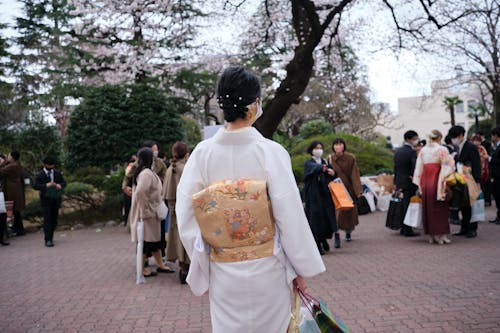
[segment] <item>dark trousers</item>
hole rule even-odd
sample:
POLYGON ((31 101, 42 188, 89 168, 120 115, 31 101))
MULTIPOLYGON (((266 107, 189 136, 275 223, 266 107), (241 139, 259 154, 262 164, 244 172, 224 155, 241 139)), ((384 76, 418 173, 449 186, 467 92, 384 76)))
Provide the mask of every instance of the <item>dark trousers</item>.
POLYGON ((14 215, 14 219, 12 227, 13 231, 18 235, 21 235, 25 233, 24 226, 22 220, 21 212, 14 210, 13 215, 14 215))
POLYGON ((165 257, 166 253, 166 239, 165 235, 166 231, 165 226, 165 220, 161 220, 160 222, 161 226, 161 249, 162 257, 165 257))
POLYGON ((492 183, 489 181, 485 182, 481 182, 481 189, 483 193, 484 197, 485 203, 491 203, 492 189, 492 183))
POLYGON ((124 215, 124 222, 126 226, 128 222, 128 218, 131 207, 131 197, 130 197, 124 193, 123 195, 124 215))
POLYGON ((499 180, 495 180, 492 184, 492 189, 493 189, 492 193, 495 200, 496 208, 497 209, 496 218, 499 222, 500 220, 500 178, 499 180))
POLYGON ((43 219, 44 217, 43 224, 43 228, 45 237, 45 241, 53 241, 53 235, 58 223, 58 212, 60 205, 59 201, 53 200, 47 200, 47 202, 42 202, 43 219))
POLYGON ((6 213, 0 213, 0 241, 3 242, 8 234, 7 233, 7 225, 6 220, 7 222, 7 217, 6 213))
MULTIPOLYGON (((403 190, 403 199, 402 199, 404 210, 404 215, 402 216, 405 216, 410 203, 411 197, 415 195, 416 193, 417 188, 413 188, 409 189, 403 190)), ((404 224, 401 221, 402 225, 400 232, 401 235, 405 235, 413 233, 413 228, 404 224)))
POLYGON ((460 210, 462 216, 461 225, 461 231, 465 232, 469 232, 476 231, 478 226, 477 222, 470 223, 471 218, 472 210, 471 206, 468 205, 463 207, 460 210))

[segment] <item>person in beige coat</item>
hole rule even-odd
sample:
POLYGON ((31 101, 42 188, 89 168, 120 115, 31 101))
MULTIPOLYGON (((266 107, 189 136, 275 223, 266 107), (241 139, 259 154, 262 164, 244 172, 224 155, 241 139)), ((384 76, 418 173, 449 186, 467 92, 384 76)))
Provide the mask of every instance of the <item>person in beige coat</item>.
POLYGON ((167 261, 175 262, 178 259, 180 268, 179 275, 179 280, 181 284, 186 284, 186 280, 189 270, 190 260, 180 239, 178 230, 176 212, 175 214, 176 196, 177 187, 180 181, 186 161, 189 155, 188 146, 183 142, 177 141, 172 147, 172 160, 170 165, 167 170, 163 186, 163 197, 166 201, 170 212, 168 231, 166 257, 167 261))
MULTIPOLYGON (((138 238, 137 233, 137 222, 142 219, 144 223, 144 232, 143 261, 146 258, 145 253, 152 253, 158 267, 157 272, 162 273, 173 273, 174 271, 165 266, 161 258, 161 232, 160 219, 157 215, 157 211, 163 199, 161 195, 162 189, 162 183, 160 179, 151 169, 153 161, 153 151, 149 148, 142 148, 137 155, 137 166, 132 178, 132 201, 130 213, 131 236, 132 242, 137 242, 138 238)), ((156 272, 151 272, 144 268, 143 273, 145 277, 155 276, 156 272)))

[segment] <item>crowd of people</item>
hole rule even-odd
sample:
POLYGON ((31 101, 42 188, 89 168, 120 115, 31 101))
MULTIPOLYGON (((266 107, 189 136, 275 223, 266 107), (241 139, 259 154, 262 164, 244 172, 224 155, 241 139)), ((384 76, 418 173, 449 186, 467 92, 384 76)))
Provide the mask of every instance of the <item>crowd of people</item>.
MULTIPOLYGON (((477 236, 478 224, 477 218, 472 221, 473 209, 484 210, 485 206, 491 206, 491 193, 495 199, 497 210, 496 218, 488 222, 500 224, 500 128, 494 128, 491 132, 492 143, 485 140, 483 132, 477 132, 467 141, 465 128, 461 126, 452 126, 443 141, 443 134, 437 130, 432 130, 428 137, 429 142, 418 150, 420 139, 415 131, 407 131, 404 135, 405 144, 396 150, 394 156, 394 166, 395 186, 403 192, 403 200, 404 213, 408 208, 411 196, 418 195, 422 198, 422 222, 424 233, 428 235, 430 243, 445 244, 451 243, 450 234, 450 222, 460 224, 460 230, 452 235, 473 238, 477 236), (476 205, 484 195, 484 206, 476 205), (463 180, 463 184, 457 183, 457 177, 463 180)), ((419 236, 411 227, 402 223, 401 234, 408 237, 419 236)))
MULTIPOLYGON (((326 155, 324 142, 313 141, 307 150, 311 157, 304 164, 304 205, 292 171, 290 157, 286 150, 278 144, 263 137, 252 125, 262 114, 262 98, 259 80, 252 72, 240 67, 230 67, 223 72, 216 89, 217 100, 228 126, 219 130, 214 137, 200 143, 191 156, 186 143, 176 142, 171 148, 172 159, 168 162, 155 141, 145 141, 137 153, 127 162, 122 187, 124 199, 125 224, 130 228, 132 242, 136 243, 142 238, 142 275, 147 278, 163 273, 175 273, 168 263, 179 262, 179 283, 188 283, 197 296, 209 291, 213 332, 254 331, 285 332, 289 323, 292 290, 306 291, 307 285, 305 279, 326 271, 321 256, 330 250, 329 240, 333 238, 333 248, 341 248, 340 229, 345 233, 345 241, 349 242, 359 221, 357 208, 363 196, 363 188, 356 159, 342 138, 334 139, 326 155), (331 182, 341 183, 352 205, 347 209, 339 209, 329 186, 331 182), (157 268, 152 270, 148 260, 152 256, 157 268)), ((432 130, 425 141, 415 131, 409 130, 404 135, 404 144, 394 151, 394 187, 401 195, 402 206, 407 210, 413 197, 420 197, 422 208, 422 228, 430 243, 451 244, 450 222, 460 222, 460 230, 453 236, 477 237, 478 223, 470 218, 481 192, 488 207, 493 196, 497 209, 497 217, 489 222, 500 225, 500 127, 491 131, 492 144, 485 140, 483 133, 477 132, 468 141, 463 126, 452 126, 445 137, 439 130, 432 130), (460 188, 457 179, 465 179, 460 188)), ((0 212, 0 245, 8 245, 4 236, 7 218, 13 219, 12 227, 15 235, 25 234, 21 216, 25 205, 23 176, 19 152, 13 151, 6 157, 0 156, 0 177, 5 202, 14 202, 9 212, 0 212)), ((47 155, 32 187, 40 192, 45 240, 45 246, 52 247, 62 192, 66 184, 61 172, 54 169, 57 160, 47 155)), ((419 236, 417 231, 400 221, 400 234, 407 237, 419 236)))

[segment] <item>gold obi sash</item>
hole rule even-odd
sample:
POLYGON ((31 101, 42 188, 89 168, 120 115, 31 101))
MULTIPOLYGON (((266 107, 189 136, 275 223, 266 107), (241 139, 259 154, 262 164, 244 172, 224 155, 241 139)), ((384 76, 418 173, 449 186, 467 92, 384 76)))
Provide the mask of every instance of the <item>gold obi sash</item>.
POLYGON ((193 205, 195 216, 200 228, 203 239, 211 246, 210 255, 211 260, 215 262, 236 262, 257 259, 273 255, 275 229, 273 215, 267 193, 267 186, 265 181, 247 180, 239 180, 233 181, 229 180, 215 183, 193 195, 193 205))

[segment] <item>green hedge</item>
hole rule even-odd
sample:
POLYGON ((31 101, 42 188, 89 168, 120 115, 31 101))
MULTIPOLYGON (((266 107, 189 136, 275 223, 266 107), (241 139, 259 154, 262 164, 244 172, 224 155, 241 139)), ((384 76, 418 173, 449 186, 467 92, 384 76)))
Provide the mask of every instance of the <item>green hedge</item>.
POLYGON ((331 152, 331 144, 335 138, 340 137, 346 141, 347 151, 355 155, 360 171, 361 175, 373 175, 378 173, 382 170, 393 170, 393 156, 391 151, 383 147, 371 143, 355 136, 343 133, 333 134, 313 137, 303 141, 294 146, 290 151, 292 159, 292 167, 297 183, 303 183, 304 162, 311 157, 306 151, 311 142, 315 140, 322 142, 325 146, 324 158, 326 158, 331 152))

